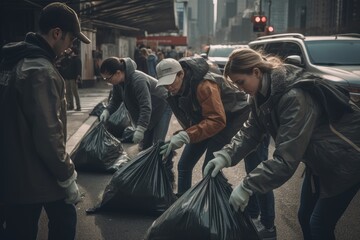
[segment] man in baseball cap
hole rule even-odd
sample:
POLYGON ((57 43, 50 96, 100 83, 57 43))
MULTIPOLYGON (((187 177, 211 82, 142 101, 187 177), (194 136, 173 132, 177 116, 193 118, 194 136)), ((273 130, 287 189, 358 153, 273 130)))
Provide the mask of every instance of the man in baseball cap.
POLYGON ((51 224, 48 225, 48 239, 75 240, 77 217, 75 204, 81 201, 81 196, 77 183, 77 174, 75 167, 66 150, 66 116, 65 81, 56 68, 55 61, 65 50, 72 46, 74 39, 78 38, 85 43, 90 43, 89 39, 81 32, 78 18, 74 10, 62 3, 56 2, 48 5, 41 11, 39 19, 39 33, 28 32, 23 41, 5 44, 1 50, 0 77, 0 112, 4 112, 0 119, 0 148, 2 164, 0 168, 0 193, 1 205, 7 210, 5 215, 7 239, 37 239, 38 223, 43 208, 51 224))
POLYGON ((72 33, 77 38, 81 41, 87 44, 91 42, 81 31, 80 24, 78 17, 75 11, 71 8, 65 4, 60 2, 55 2, 50 4, 43 8, 40 14, 39 23, 39 27, 42 32, 46 32, 50 29, 58 27, 63 31, 72 33))
POLYGON ((174 82, 178 73, 183 70, 180 64, 177 60, 171 58, 163 59, 163 60, 157 64, 156 69, 158 80, 157 87, 159 86, 163 86, 170 85, 174 82))
POLYGON ((214 157, 213 153, 221 149, 239 130, 247 119, 249 112, 249 108, 245 94, 227 84, 221 76, 216 76, 209 72, 209 66, 205 59, 201 57, 183 57, 179 61, 169 58, 163 59, 156 67, 158 79, 157 86, 162 86, 166 88, 169 94, 167 100, 173 112, 183 129, 175 133, 161 148, 160 154, 166 157, 174 150, 178 149, 185 145, 178 163, 178 190, 177 195, 179 196, 186 192, 192 185, 192 172, 194 167, 202 155, 206 152, 203 167, 205 166, 208 161, 214 157))

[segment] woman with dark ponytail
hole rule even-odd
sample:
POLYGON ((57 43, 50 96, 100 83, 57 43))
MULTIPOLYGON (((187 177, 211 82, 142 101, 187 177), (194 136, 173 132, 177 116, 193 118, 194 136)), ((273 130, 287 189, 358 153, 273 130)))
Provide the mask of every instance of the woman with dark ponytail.
POLYGON ((100 121, 106 122, 111 114, 115 112, 123 101, 129 112, 136 127, 133 138, 134 143, 144 142, 142 148, 145 149, 160 140, 164 142, 171 116, 161 114, 167 106, 167 103, 165 99, 167 95, 167 90, 156 88, 157 80, 154 78, 136 69, 137 67, 135 62, 130 58, 123 58, 111 57, 104 60, 100 68, 100 72, 105 81, 113 85, 113 95, 107 107, 100 116, 100 121), (161 118, 166 117, 166 119, 161 118))

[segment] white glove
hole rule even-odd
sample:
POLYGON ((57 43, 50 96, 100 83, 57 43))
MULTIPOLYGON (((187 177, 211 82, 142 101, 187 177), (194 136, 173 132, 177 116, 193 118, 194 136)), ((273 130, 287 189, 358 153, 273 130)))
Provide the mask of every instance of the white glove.
POLYGON ((76 181, 73 181, 70 186, 65 189, 65 190, 67 197, 65 200, 66 203, 71 204, 76 204, 81 201, 81 195, 77 185, 76 181))
POLYGON ((215 157, 214 159, 210 160, 207 164, 204 169, 204 176, 207 176, 211 170, 212 168, 211 177, 215 177, 219 172, 221 170, 226 167, 230 167, 231 165, 231 159, 227 152, 223 151, 219 151, 214 153, 215 157))
POLYGON ((190 141, 190 139, 186 131, 180 131, 179 133, 171 137, 170 141, 166 143, 162 146, 159 148, 161 149, 160 154, 164 156, 165 159, 168 155, 169 155, 171 151, 182 147, 184 144, 188 144, 190 141))
POLYGON ((59 186, 63 187, 65 190, 66 195, 65 202, 69 204, 76 204, 81 201, 81 196, 80 192, 76 183, 77 173, 75 170, 74 173, 68 180, 61 182, 58 181, 59 186))
POLYGON ((133 139, 132 139, 134 143, 138 143, 142 141, 144 137, 144 133, 146 129, 147 128, 145 128, 141 126, 137 126, 133 135, 133 139))
POLYGON ((99 117, 101 122, 105 122, 109 119, 110 115, 109 111, 107 109, 103 110, 103 111, 100 116, 101 117, 99 117))
POLYGON ((240 208, 241 211, 243 212, 245 208, 248 204, 249 199, 252 194, 252 191, 244 187, 243 182, 242 180, 239 185, 233 190, 229 199, 230 206, 231 204, 235 210, 236 212, 240 208))

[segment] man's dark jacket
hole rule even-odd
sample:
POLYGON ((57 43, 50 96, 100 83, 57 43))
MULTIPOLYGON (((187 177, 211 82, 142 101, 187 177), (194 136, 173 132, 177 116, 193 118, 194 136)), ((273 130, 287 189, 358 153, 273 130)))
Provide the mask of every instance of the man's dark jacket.
POLYGON ((57 181, 65 181, 74 175, 74 166, 65 150, 66 140, 66 108, 64 94, 64 81, 54 65, 55 54, 50 46, 40 35, 29 33, 23 42, 13 43, 5 45, 1 51, 0 80, 0 109, 1 113, 0 124, 0 203, 25 204, 55 201, 66 198, 64 189, 59 186, 57 181))

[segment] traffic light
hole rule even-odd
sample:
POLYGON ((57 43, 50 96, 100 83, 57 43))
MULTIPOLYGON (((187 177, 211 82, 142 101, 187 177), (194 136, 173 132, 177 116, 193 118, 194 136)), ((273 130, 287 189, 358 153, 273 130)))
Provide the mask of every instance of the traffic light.
POLYGON ((274 33, 274 27, 270 25, 271 26, 267 26, 265 31, 266 35, 269 35, 274 33))
POLYGON ((256 15, 252 17, 253 27, 253 32, 264 32, 265 30, 267 19, 267 17, 262 15, 256 15))

